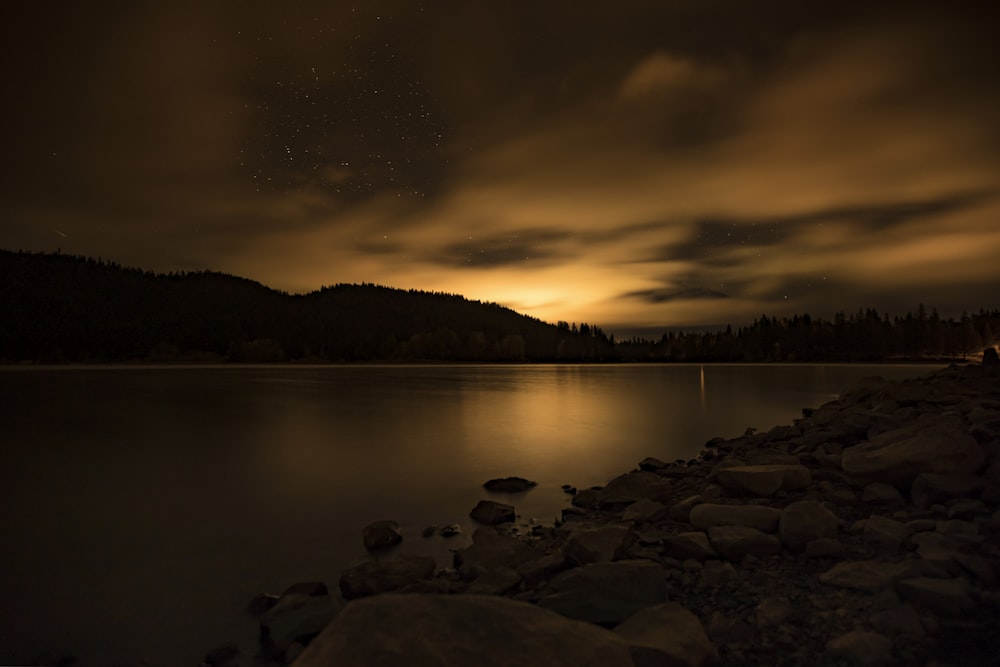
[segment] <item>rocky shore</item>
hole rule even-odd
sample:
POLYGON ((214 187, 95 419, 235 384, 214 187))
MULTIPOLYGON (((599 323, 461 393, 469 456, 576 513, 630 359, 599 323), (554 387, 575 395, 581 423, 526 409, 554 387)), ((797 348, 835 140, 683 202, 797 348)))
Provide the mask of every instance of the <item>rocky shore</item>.
MULTIPOLYGON (((1000 364, 990 350, 981 365, 955 366, 922 378, 895 383, 873 378, 788 425, 730 440, 712 439, 696 460, 665 462, 650 458, 598 489, 566 489, 573 501, 554 526, 518 523, 515 506, 484 499, 471 513, 478 524, 471 545, 455 551, 453 568, 437 569, 431 557, 407 553, 397 526, 386 520, 366 528, 363 538, 371 556, 343 573, 334 592, 318 581, 297 584, 279 596, 260 595, 250 606, 260 621, 262 654, 269 661, 305 667, 364 665, 833 665, 996 665, 1000 653, 1000 364)), ((221 647, 204 658, 212 666, 252 664, 233 647, 221 647)), ((532 482, 511 478, 487 482, 497 488, 529 494, 532 482)))

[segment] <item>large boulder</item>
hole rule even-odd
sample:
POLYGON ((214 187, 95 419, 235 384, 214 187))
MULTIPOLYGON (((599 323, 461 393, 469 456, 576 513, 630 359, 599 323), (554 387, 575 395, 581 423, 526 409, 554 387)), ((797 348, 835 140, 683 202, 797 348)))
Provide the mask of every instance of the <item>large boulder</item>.
POLYGON ((500 523, 511 522, 515 520, 516 516, 514 507, 508 504, 485 500, 480 500, 471 512, 469 516, 477 522, 487 525, 495 525, 500 523))
POLYGON ((389 594, 356 601, 349 604, 304 651, 295 663, 295 667, 366 667, 370 665, 406 665, 410 667, 437 667, 443 665, 478 665, 484 667, 536 664, 563 667, 591 666, 630 667, 634 664, 626 641, 610 631, 568 618, 530 604, 501 598, 471 595, 393 595, 389 594))
POLYGON ((609 563, 593 563, 566 571, 553 578, 548 584, 553 592, 539 599, 538 605, 568 617, 593 623, 613 625, 621 622, 639 610, 666 602, 667 592, 664 571, 658 563, 647 560, 623 560, 609 563))
POLYGON ((260 617, 260 637, 261 643, 267 654, 281 658, 294 642, 307 643, 326 626, 344 604, 342 600, 332 598, 329 594, 317 595, 309 595, 301 593, 291 593, 282 596, 279 601, 260 617))
POLYGON ((708 529, 708 536, 715 551, 730 561, 737 562, 747 555, 764 556, 775 555, 781 553, 781 544, 777 538, 754 528, 743 526, 713 526, 708 529))
POLYGON ((390 557, 377 559, 366 559, 345 571, 341 576, 339 583, 343 598, 350 599, 398 590, 430 578, 435 571, 435 562, 432 557, 412 554, 399 554, 390 557))
POLYGON ((961 419, 954 415, 920 420, 904 427, 885 432, 865 442, 845 449, 842 456, 842 468, 856 483, 878 481, 899 485, 910 485, 918 475, 923 473, 946 474, 974 474, 982 468, 986 460, 984 450, 970 434, 961 419))
POLYGON ((731 505, 708 503, 702 503, 691 508, 689 518, 692 525, 699 530, 706 530, 710 527, 730 525, 750 527, 765 532, 772 533, 777 530, 782 512, 775 508, 758 505, 731 505))
POLYGON ((919 573, 919 565, 911 561, 893 562, 887 562, 871 560, 841 562, 835 565, 819 577, 821 582, 832 586, 873 593, 893 586, 897 581, 910 577, 916 577, 919 573))
POLYGON ((473 535, 473 543, 467 547, 454 552, 454 565, 465 579, 473 579, 493 570, 502 569, 516 569, 523 564, 538 558, 540 554, 525 543, 513 536, 499 534, 493 528, 478 528, 473 535))
POLYGON ((946 579, 923 577, 916 577, 897 581, 895 587, 898 594, 903 599, 928 609, 940 615, 955 618, 960 618, 974 611, 977 605, 971 596, 969 584, 963 579, 946 579))
POLYGON ((389 548, 398 544, 402 541, 402 536, 399 530, 399 526, 395 521, 387 520, 382 520, 371 523, 363 529, 363 539, 366 549, 371 551, 389 548))
POLYGON ((645 499, 660 500, 669 498, 672 490, 671 482, 658 474, 645 471, 635 471, 615 477, 599 492, 598 501, 598 507, 612 510, 622 509, 635 502, 645 499))
POLYGON ((726 490, 735 491, 757 496, 770 496, 780 489, 789 490, 794 490, 806 487, 811 483, 812 479, 809 469, 799 464, 791 465, 783 464, 735 466, 718 469, 718 481, 726 490))
POLYGON ((600 526, 583 526, 574 528, 571 532, 562 549, 565 555, 574 562, 581 565, 596 562, 607 562, 622 559, 626 551, 637 539, 636 535, 628 526, 614 525, 604 525, 600 526))
POLYGON ((668 665, 672 667, 705 667, 714 663, 718 658, 717 651, 709 640, 698 617, 678 603, 672 602, 641 610, 616 627, 614 631, 631 645, 633 659, 637 665, 668 665))
POLYGON ((781 513, 778 532, 782 543, 791 549, 800 550, 810 541, 822 538, 835 538, 840 524, 840 519, 822 504, 816 501, 800 501, 789 504, 781 513))

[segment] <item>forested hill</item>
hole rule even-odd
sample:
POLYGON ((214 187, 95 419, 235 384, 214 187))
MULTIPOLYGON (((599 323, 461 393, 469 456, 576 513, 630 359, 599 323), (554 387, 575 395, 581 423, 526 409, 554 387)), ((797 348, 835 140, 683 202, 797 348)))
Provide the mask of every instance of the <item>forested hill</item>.
POLYGON ((242 278, 211 272, 161 275, 82 257, 0 251, 0 362, 217 361, 259 361, 304 360, 327 361, 410 360, 505 361, 603 360, 611 357, 614 345, 597 326, 550 325, 495 304, 470 301, 458 295, 399 290, 373 285, 334 285, 306 295, 289 295, 242 278))

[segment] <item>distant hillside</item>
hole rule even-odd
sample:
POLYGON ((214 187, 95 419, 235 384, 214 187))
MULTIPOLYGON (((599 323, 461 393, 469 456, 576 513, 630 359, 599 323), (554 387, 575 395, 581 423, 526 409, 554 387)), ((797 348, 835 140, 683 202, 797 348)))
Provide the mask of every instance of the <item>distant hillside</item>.
POLYGON ((161 275, 92 259, 54 254, 16 253, 0 250, 0 362, 217 361, 268 361, 299 360, 332 361, 415 360, 508 361, 604 360, 613 357, 614 345, 597 326, 550 325, 496 304, 471 301, 456 295, 399 290, 373 285, 336 285, 305 295, 288 295, 246 279, 213 272, 161 275))

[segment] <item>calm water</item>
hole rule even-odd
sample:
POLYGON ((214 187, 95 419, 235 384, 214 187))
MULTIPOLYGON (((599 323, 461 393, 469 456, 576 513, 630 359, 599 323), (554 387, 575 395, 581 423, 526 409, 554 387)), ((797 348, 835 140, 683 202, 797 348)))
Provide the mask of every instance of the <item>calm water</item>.
POLYGON ((473 530, 466 513, 485 494, 480 485, 493 476, 522 475, 540 485, 514 501, 520 514, 550 522, 569 501, 559 488, 564 482, 583 487, 603 483, 650 455, 667 460, 693 457, 711 436, 736 437, 750 425, 763 430, 799 417, 802 407, 820 405, 863 376, 910 377, 931 371, 927 366, 623 366, 457 366, 0 369, 0 535, 4 535, 0 568, 0 664, 20 663, 46 650, 73 652, 84 666, 146 660, 152 665, 196 665, 207 650, 232 639, 252 651, 257 628, 241 609, 257 591, 279 591, 296 580, 324 580, 335 587, 340 571, 363 554, 360 531, 370 521, 392 517, 402 525, 405 549, 434 554, 444 566, 451 547, 463 546, 469 538, 421 538, 426 524, 461 523, 467 536, 473 530))

